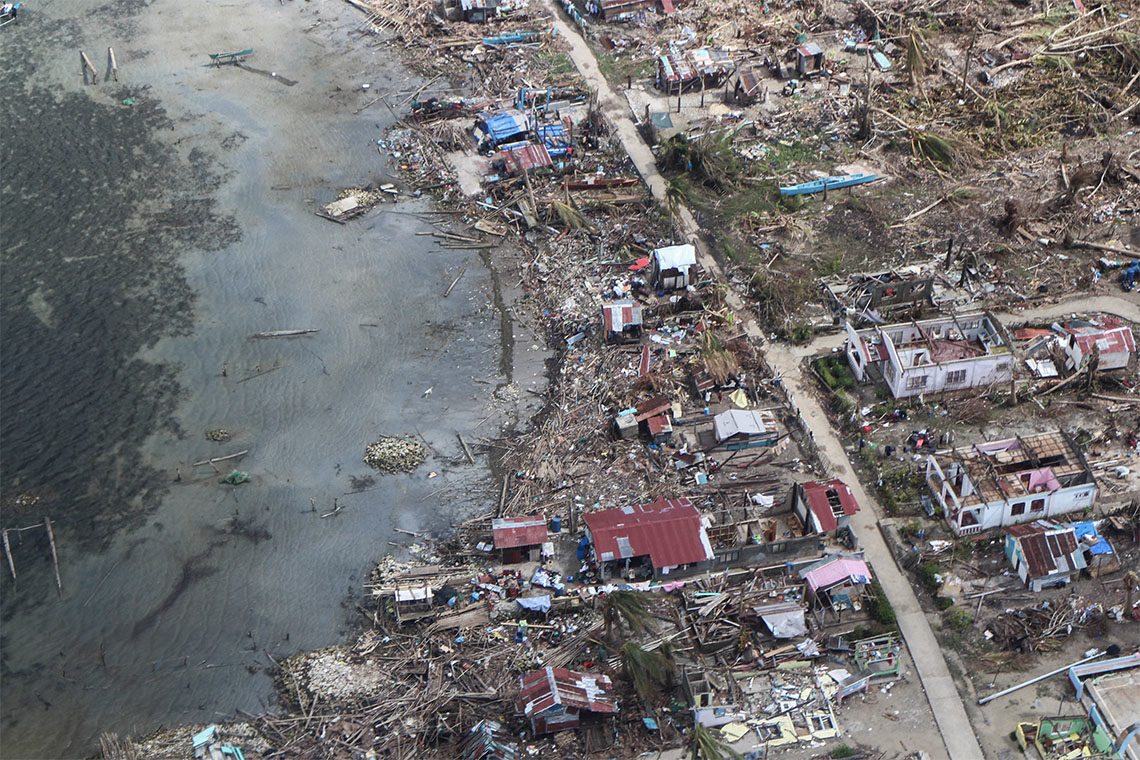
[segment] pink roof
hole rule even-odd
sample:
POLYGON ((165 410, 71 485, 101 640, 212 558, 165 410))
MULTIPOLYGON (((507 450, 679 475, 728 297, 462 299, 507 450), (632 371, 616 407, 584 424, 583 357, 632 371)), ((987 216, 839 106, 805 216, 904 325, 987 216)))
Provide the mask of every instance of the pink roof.
POLYGON ((1086 328, 1068 328, 1074 334, 1074 338, 1082 353, 1088 354, 1098 347, 1101 354, 1124 353, 1129 353, 1135 350, 1135 340, 1132 332, 1127 326, 1121 326, 1108 329, 1086 328))
POLYGON ((856 576, 869 580, 872 576, 868 566, 864 561, 845 557, 836 557, 831 561, 809 570, 801 571, 801 575, 806 581, 813 592, 827 588, 851 577, 856 576))
POLYGON ((632 507, 624 507, 585 514, 584 519, 598 560, 603 562, 626 558, 649 556, 654 568, 678 566, 703 561, 712 558, 712 550, 700 514, 688 499, 676 499, 632 507))
POLYGON ((859 506, 853 495, 849 486, 839 479, 834 479, 826 483, 821 483, 814 481, 804 482, 802 486, 807 504, 818 520, 823 532, 829 532, 837 529, 838 525, 832 504, 833 499, 838 502, 838 507, 844 516, 851 516, 859 511, 859 506))
POLYGON ((492 524, 495 549, 501 549, 542 544, 547 540, 546 520, 543 514, 536 515, 493 519, 492 524))
POLYGON ((520 677, 520 707, 528 718, 558 705, 577 710, 586 710, 598 713, 613 713, 617 711, 617 705, 612 696, 613 682, 604 675, 573 671, 563 668, 546 667, 520 677))

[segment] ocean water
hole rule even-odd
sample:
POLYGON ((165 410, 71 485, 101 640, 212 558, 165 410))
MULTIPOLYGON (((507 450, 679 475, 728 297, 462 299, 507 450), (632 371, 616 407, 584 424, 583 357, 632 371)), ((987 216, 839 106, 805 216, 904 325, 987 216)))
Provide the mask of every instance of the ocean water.
POLYGON ((253 2, 189 7, 164 0, 108 3, 51 0, 26 6, 19 28, 4 28, 0 58, 0 493, 5 528, 54 520, 64 592, 58 594, 42 530, 12 535, 18 582, 4 572, 0 613, 0 755, 13 758, 83 757, 94 753, 99 731, 142 732, 181 722, 204 722, 272 707, 271 659, 343 641, 351 631, 357 598, 372 562, 413 539, 392 529, 432 532, 495 502, 486 467, 468 465, 454 436, 494 435, 492 392, 508 379, 511 323, 494 304, 495 276, 475 252, 439 250, 414 212, 428 208, 423 200, 386 206, 342 227, 311 213, 346 186, 394 176, 374 142, 393 117, 383 106, 352 112, 385 91, 397 102, 419 85, 376 40, 351 35, 360 17, 344 3, 253 2), (422 435, 433 455, 412 475, 379 477, 361 461, 365 445, 381 434, 422 435), (104 51, 116 47, 120 81, 84 87, 78 77, 77 50, 104 51), (248 69, 203 67, 204 52, 242 48, 242 39, 257 42, 248 69), (319 328, 300 338, 251 340, 257 331, 319 328), (194 462, 249 449, 241 461, 194 468, 194 462), (218 482, 234 466, 249 473, 252 482, 235 487, 218 482), (229 429, 232 441, 212 443, 205 431, 229 429), (466 264, 466 272, 447 300, 441 294, 466 264))

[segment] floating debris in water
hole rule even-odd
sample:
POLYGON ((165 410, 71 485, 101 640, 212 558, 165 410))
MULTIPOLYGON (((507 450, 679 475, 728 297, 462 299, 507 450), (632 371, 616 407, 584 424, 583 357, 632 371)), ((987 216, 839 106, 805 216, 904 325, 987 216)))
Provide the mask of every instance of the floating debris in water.
POLYGON ((426 447, 419 442, 412 439, 396 437, 384 437, 368 446, 363 461, 379 471, 387 474, 411 472, 426 460, 427 452, 426 447))
POLYGON ((216 442, 227 442, 232 438, 232 434, 227 430, 223 428, 218 428, 216 429, 208 430, 205 435, 208 440, 216 442))

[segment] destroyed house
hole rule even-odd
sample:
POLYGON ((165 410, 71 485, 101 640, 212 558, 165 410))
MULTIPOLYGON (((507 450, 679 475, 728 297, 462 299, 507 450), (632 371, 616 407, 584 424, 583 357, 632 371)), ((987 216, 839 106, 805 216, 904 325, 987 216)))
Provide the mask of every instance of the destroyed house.
POLYGON ((973 445, 931 455, 927 457, 926 480, 954 533, 960 536, 1056 516, 1092 506, 1098 493, 1095 477, 1077 444, 1063 430, 973 445))
POLYGON ((1007 528, 1004 544, 1005 554, 1021 580, 1031 591, 1038 592, 1047 588, 1067 585, 1075 574, 1086 566, 1084 555, 1079 547, 1073 526, 1052 524, 1045 521, 1039 521, 1028 525, 1018 525, 1007 528))
POLYGON ((1099 322, 1073 321, 1063 327, 1064 335, 1060 341, 1068 360, 1068 369, 1079 370, 1092 355, 1097 354, 1097 370, 1113 370, 1127 367, 1135 348, 1135 338, 1130 328, 1114 318, 1102 318, 1099 322))
POLYGON ((853 555, 836 554, 811 564, 799 571, 807 586, 807 596, 815 606, 829 608, 834 610, 850 608, 859 609, 866 587, 871 581, 872 576, 869 568, 863 560, 853 555))
POLYGON ((738 70, 733 90, 733 96, 737 103, 748 106, 755 104, 758 100, 762 102, 766 99, 767 87, 764 81, 762 69, 751 67, 745 67, 738 70))
POLYGON ((960 316, 885 325, 857 331, 847 322, 845 348, 849 364, 857 380, 863 382, 870 378, 872 368, 883 378, 895 398, 906 398, 932 393, 959 391, 1011 381, 1014 362, 1009 340, 997 319, 987 313, 980 312, 960 316))
POLYGON ((716 441, 708 450, 718 449, 731 451, 757 447, 774 447, 781 437, 778 431, 775 415, 769 411, 747 410, 735 409, 722 412, 714 417, 714 432, 716 441))
POLYGON ((696 267, 696 253, 695 248, 691 243, 660 248, 653 251, 651 258, 651 276, 652 284, 661 291, 667 291, 687 288, 692 282, 692 274, 696 267))
POLYGON ((598 0, 597 5, 599 14, 604 20, 611 21, 628 14, 633 14, 654 6, 657 0, 598 0))
POLYGON ((476 118, 474 133, 477 140, 480 144, 501 145, 514 142, 525 141, 530 133, 529 118, 527 114, 521 111, 510 109, 496 112, 481 112, 476 118))
POLYGON ((587 535, 603 578, 609 572, 627 573, 640 569, 648 570, 656 577, 697 569, 713 558, 713 551, 701 515, 688 499, 674 499, 650 504, 610 509, 583 515, 587 535))
POLYGON ((463 20, 472 23, 485 23, 498 16, 500 2, 497 0, 459 0, 463 20))
POLYGON ((817 533, 828 533, 849 527, 851 517, 859 511, 859 506, 849 486, 841 480, 834 479, 826 483, 811 481, 795 484, 792 489, 791 500, 793 510, 804 526, 805 530, 817 533))
POLYGON ((656 86, 668 94, 676 94, 687 91, 720 87, 735 70, 735 65, 730 54, 724 50, 703 48, 691 50, 681 50, 671 47, 666 53, 658 57, 656 86))
POLYGON ((515 760, 521 755, 517 743, 505 740, 511 734, 498 722, 491 720, 482 720, 470 729, 459 750, 459 760, 515 760))
POLYGON ((824 53, 817 43, 805 43, 796 47, 794 51, 797 75, 801 77, 808 77, 822 72, 823 68, 824 53))
POLYGON ((1069 669, 1068 676, 1076 691, 1076 698, 1087 711, 1093 724, 1092 739, 1095 751, 1107 757, 1135 760, 1140 760, 1140 698, 1140 652, 1134 652, 1130 655, 1076 665, 1069 669))
POLYGON ((643 325, 643 306, 638 302, 630 298, 612 303, 604 304, 602 308, 602 318, 605 340, 610 341, 619 341, 640 338, 643 325))
POLYGON ((547 541, 546 519, 543 514, 492 519, 492 527, 494 548, 502 552, 504 564, 538 560, 542 545, 547 541))
POLYGON ((397 587, 394 591, 394 607, 397 620, 401 623, 409 622, 433 615, 433 591, 427 583, 397 587))
POLYGON ((533 733, 537 736, 580 726, 584 714, 606 715, 616 713, 618 709, 611 680, 603 675, 573 671, 563 668, 549 667, 520 676, 520 709, 530 721, 533 733))

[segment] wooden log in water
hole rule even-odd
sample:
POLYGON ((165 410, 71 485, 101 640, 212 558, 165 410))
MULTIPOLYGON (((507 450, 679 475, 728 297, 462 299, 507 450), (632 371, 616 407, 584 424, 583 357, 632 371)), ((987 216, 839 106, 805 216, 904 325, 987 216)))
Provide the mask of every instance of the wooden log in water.
POLYGON ((11 551, 9 538, 7 529, 3 529, 3 544, 9 567, 13 578, 13 582, 15 583, 17 579, 16 571, 14 565, 14 560, 11 551))
POLYGON ((110 61, 112 77, 117 83, 117 71, 118 69, 116 57, 113 48, 109 47, 108 50, 110 61))
POLYGON ((311 334, 319 332, 319 329, 313 328, 303 329, 283 330, 262 332, 249 336, 249 339, 260 339, 297 336, 311 334))
POLYGON ((57 550, 51 525, 50 518, 45 515, 44 522, 52 555, 57 587, 59 595, 62 596, 62 585, 60 575, 57 550))
POLYGON ((475 460, 469 447, 462 437, 460 433, 457 432, 456 435, 462 447, 467 458, 471 464, 475 464, 475 460))
POLYGON ((444 298, 448 297, 456 285, 465 273, 467 267, 464 265, 459 274, 452 282, 443 295, 444 298))
POLYGON ((238 458, 248 454, 249 450, 244 450, 233 454, 201 461, 193 463, 192 466, 196 467, 199 466, 211 465, 217 462, 225 461, 238 458))
POLYGON ((89 69, 92 80, 92 84, 98 84, 98 74, 96 69, 84 51, 80 51, 81 61, 87 71, 89 69))

